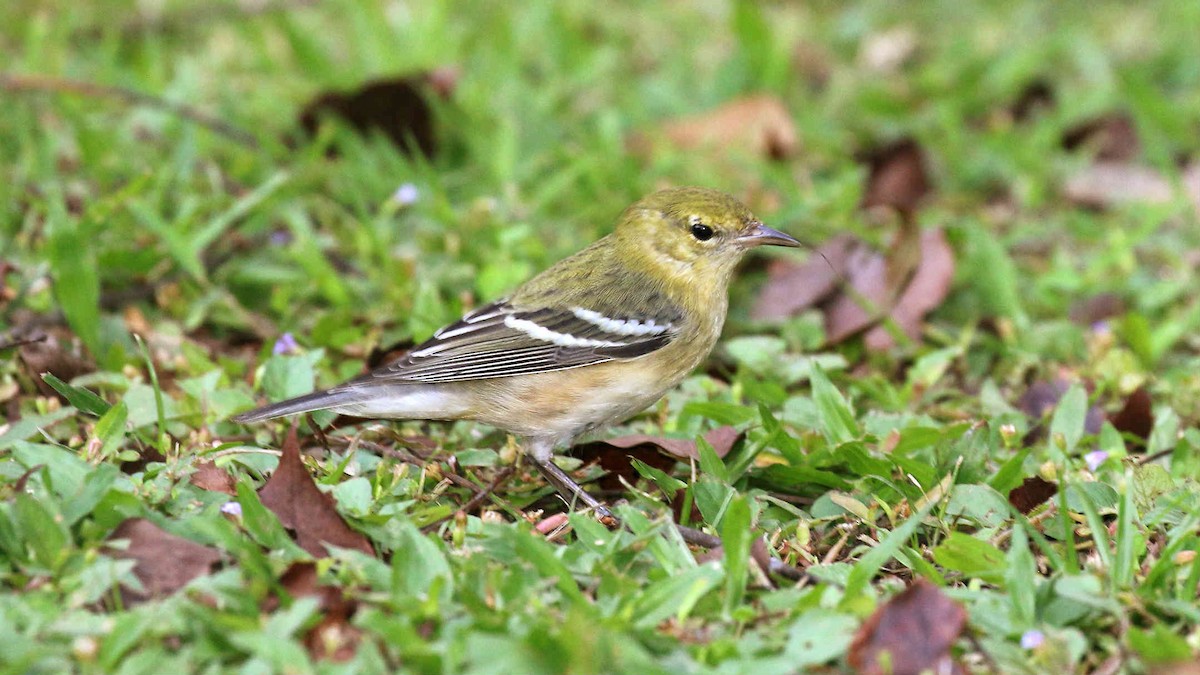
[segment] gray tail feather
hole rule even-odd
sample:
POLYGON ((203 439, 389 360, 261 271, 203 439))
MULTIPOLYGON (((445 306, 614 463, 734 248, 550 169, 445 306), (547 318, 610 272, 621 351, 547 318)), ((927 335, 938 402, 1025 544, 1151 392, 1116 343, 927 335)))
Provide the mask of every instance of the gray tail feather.
POLYGON ((324 390, 264 406, 237 415, 229 419, 238 423, 250 423, 285 416, 333 408, 356 401, 361 397, 361 393, 350 390, 324 390))

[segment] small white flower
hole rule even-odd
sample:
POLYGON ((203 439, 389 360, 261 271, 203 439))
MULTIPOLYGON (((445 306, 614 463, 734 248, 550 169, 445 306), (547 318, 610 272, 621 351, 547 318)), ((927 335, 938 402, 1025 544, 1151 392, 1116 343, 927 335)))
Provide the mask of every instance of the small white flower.
POLYGON ((392 195, 392 200, 396 203, 402 206, 408 206, 417 202, 420 196, 419 189, 415 184, 406 182, 400 185, 392 195))
POLYGON ((1095 472, 1109 457, 1108 452, 1101 450, 1098 450, 1088 453, 1083 457, 1090 471, 1095 472))
POLYGON ((223 504, 220 509, 221 513, 239 518, 243 515, 241 503, 234 501, 230 501, 223 504))
POLYGON ((1045 641, 1045 635, 1039 630, 1033 629, 1025 632, 1021 637, 1020 642, 1020 646, 1025 649, 1034 649, 1041 646, 1045 641))

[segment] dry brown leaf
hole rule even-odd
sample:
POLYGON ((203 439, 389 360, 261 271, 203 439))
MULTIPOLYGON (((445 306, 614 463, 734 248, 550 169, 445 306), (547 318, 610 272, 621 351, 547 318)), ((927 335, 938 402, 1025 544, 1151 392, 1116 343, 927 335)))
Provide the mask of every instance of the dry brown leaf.
MULTIPOLYGON (((317 597, 321 617, 317 624, 304 633, 303 641, 312 659, 342 662, 353 657, 363 635, 362 630, 350 624, 350 620, 357 609, 357 602, 345 595, 343 587, 319 584, 317 566, 311 562, 300 562, 289 567, 280 579, 280 585, 291 598, 317 597)), ((269 612, 273 611, 281 605, 278 597, 272 596, 265 600, 263 610, 269 612)))
MULTIPOLYGON (((622 488, 621 479, 633 484, 639 477, 629 458, 634 457, 652 467, 667 472, 679 460, 699 459, 696 442, 690 439, 672 438, 637 434, 586 443, 572 447, 572 453, 586 464, 597 463, 606 471, 606 475, 595 482, 602 491, 616 491, 622 488)), ((720 458, 724 457, 744 435, 731 426, 722 426, 707 432, 705 439, 720 458)))
POLYGON ((454 68, 442 68, 429 72, 403 77, 386 78, 370 82, 351 92, 322 92, 304 106, 298 117, 299 124, 309 136, 314 136, 324 117, 338 117, 363 134, 374 132, 383 133, 397 147, 407 152, 415 149, 430 158, 438 149, 434 111, 426 98, 431 95, 447 98, 455 87, 458 75, 454 68))
POLYGON ((763 94, 735 100, 711 111, 666 122, 655 131, 636 135, 630 138, 628 145, 631 153, 644 157, 652 155, 661 141, 679 150, 712 150, 724 152, 750 152, 757 156, 780 159, 792 156, 799 148, 798 136, 791 116, 781 100, 774 96, 763 94))
POLYGON ((865 345, 872 350, 881 351, 894 347, 894 340, 886 327, 877 324, 887 315, 912 339, 919 339, 922 319, 942 303, 949 292, 955 271, 954 254, 942 230, 920 231, 906 224, 886 257, 853 236, 841 234, 818 248, 820 253, 799 264, 786 262, 774 263, 768 270, 768 281, 759 292, 751 316, 760 320, 781 320, 818 304, 824 313, 827 341, 834 345, 866 330, 865 345))
POLYGON ((259 491, 260 502, 276 515, 283 526, 293 533, 299 546, 318 558, 329 555, 324 544, 355 549, 374 556, 374 551, 368 539, 362 534, 350 528, 337 512, 333 498, 318 488, 302 462, 295 428, 293 426, 284 442, 278 467, 266 484, 259 491))
POLYGON ((967 615, 962 605, 950 599, 930 582, 920 579, 884 604, 860 628, 847 652, 847 663, 864 675, 917 675, 922 672, 945 673, 961 673, 965 671, 951 657, 950 650, 965 630, 967 615))
MULTIPOLYGON (((1018 400, 1016 407, 1037 423, 1055 408, 1061 398, 1071 386, 1072 381, 1064 377, 1057 377, 1051 381, 1035 381, 1018 400)), ((1086 410, 1084 429, 1087 434, 1099 434, 1106 415, 1101 408, 1094 404, 1086 410)), ((1032 443, 1043 437, 1047 431, 1045 425, 1035 425, 1023 439, 1026 444, 1032 443)))
POLYGON ((30 378, 43 396, 56 396, 65 402, 65 399, 44 381, 42 375, 46 373, 52 374, 65 382, 69 382, 74 378, 94 371, 95 367, 87 357, 73 349, 74 336, 64 328, 56 328, 52 333, 39 328, 27 329, 19 328, 10 331, 2 342, 7 345, 18 345, 18 353, 30 378))
POLYGON ((839 234, 823 244, 801 264, 785 258, 773 259, 767 271, 768 279, 761 289, 751 312, 752 319, 760 320, 783 320, 823 301, 836 291, 847 270, 851 259, 858 256, 858 251, 866 245, 861 240, 849 234, 839 234))
POLYGON ((1021 485, 1011 490, 1008 495, 1008 499, 1011 505, 1023 514, 1027 514, 1035 508, 1048 500, 1057 493, 1057 484, 1045 480, 1038 476, 1032 476, 1025 479, 1021 485))
POLYGON ((862 245, 854 252, 847 265, 847 288, 829 300, 824 307, 826 338, 830 344, 839 343, 875 324, 886 313, 886 309, 896 290, 887 285, 888 269, 887 262, 883 255, 862 245))
POLYGON ((114 558, 131 559, 136 562, 133 572, 143 586, 143 591, 122 586, 122 596, 126 604, 135 604, 154 598, 168 595, 183 587, 194 578, 211 573, 221 557, 219 552, 215 549, 169 533, 148 520, 140 518, 124 520, 109 536, 109 540, 124 539, 129 541, 128 547, 124 549, 110 547, 106 550, 114 558))
POLYGON ((1100 322, 1123 315, 1127 310, 1126 301, 1115 293, 1101 293, 1078 302, 1073 303, 1069 310, 1069 318, 1077 324, 1090 327, 1100 322))
POLYGON ((932 186, 926 165, 925 152, 914 138, 903 138, 892 143, 860 153, 859 161, 868 165, 869 172, 861 207, 867 209, 882 207, 890 207, 902 213, 911 213, 915 211, 924 197, 931 193, 932 186))
POLYGON ((205 490, 224 493, 232 496, 236 494, 236 486, 233 476, 225 470, 217 466, 212 461, 204 461, 199 463, 189 479, 192 484, 205 490))
MULTIPOLYGON (((1080 206, 1100 209, 1128 203, 1166 203, 1175 198, 1175 186, 1171 180, 1154 169, 1139 165, 1112 161, 1104 161, 1089 166, 1066 180, 1063 190, 1067 199, 1080 206)), ((1180 187, 1198 213, 1200 213, 1200 162, 1194 162, 1183 169, 1180 179, 1180 187)))
MULTIPOLYGON (((941 305, 949 293, 955 270, 954 253, 940 228, 922 233, 920 240, 920 261, 907 285, 891 309, 890 317, 909 338, 915 340, 920 337, 922 321, 926 315, 941 305)), ((894 339, 884 326, 875 326, 864 337, 864 344, 871 350, 884 351, 894 347, 894 339)))
POLYGON ((1130 444, 1129 451, 1133 453, 1143 452, 1146 446, 1145 442, 1148 438, 1153 428, 1155 419, 1153 414, 1151 397, 1148 390, 1143 385, 1129 395, 1121 409, 1114 415, 1110 417, 1110 421, 1114 428, 1123 434, 1128 434, 1139 440, 1130 444))

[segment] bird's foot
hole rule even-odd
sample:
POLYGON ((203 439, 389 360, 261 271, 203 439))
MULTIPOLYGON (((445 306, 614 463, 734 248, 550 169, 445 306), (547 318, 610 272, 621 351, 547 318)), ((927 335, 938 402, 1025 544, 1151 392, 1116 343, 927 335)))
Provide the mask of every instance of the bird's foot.
POLYGON ((592 510, 600 522, 610 528, 618 526, 619 522, 607 506, 591 495, 565 472, 549 459, 542 460, 529 456, 530 459, 546 479, 560 494, 571 507, 580 504, 592 510))

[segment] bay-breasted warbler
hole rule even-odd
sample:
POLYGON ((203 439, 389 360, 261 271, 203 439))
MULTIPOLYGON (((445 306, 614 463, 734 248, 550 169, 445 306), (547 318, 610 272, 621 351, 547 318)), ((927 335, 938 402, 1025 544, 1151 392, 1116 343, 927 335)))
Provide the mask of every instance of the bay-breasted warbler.
POLYGON ((479 421, 520 436, 525 454, 568 501, 578 500, 605 517, 609 512, 551 461, 554 449, 568 447, 577 436, 633 415, 649 406, 703 362, 716 343, 727 315, 728 287, 738 261, 748 249, 761 245, 799 246, 794 238, 761 224, 742 203, 719 191, 687 186, 653 193, 625 209, 611 234, 545 270, 502 299, 473 310, 387 366, 339 386, 266 406, 235 416, 234 421, 247 422, 325 409, 356 417, 479 421))

